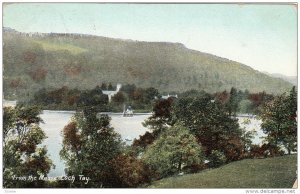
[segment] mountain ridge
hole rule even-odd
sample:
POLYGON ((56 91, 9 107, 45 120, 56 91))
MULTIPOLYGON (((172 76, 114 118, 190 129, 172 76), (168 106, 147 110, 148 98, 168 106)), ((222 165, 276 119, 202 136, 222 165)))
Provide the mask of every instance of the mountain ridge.
POLYGON ((262 72, 272 77, 279 78, 284 80, 296 86, 298 81, 297 78, 297 76, 289 76, 282 74, 278 73, 274 73, 262 72))
POLYGON ((211 54, 187 48, 183 43, 137 41, 111 38, 93 35, 58 33, 25 33, 3 29, 3 77, 5 95, 27 95, 44 87, 57 88, 64 86, 72 88, 89 89, 106 82, 128 84, 134 84, 140 87, 154 87, 163 92, 175 91, 179 92, 194 89, 201 89, 212 92, 228 90, 232 87, 255 92, 264 91, 271 93, 279 93, 287 91, 291 88, 291 84, 279 78, 273 78, 244 64, 211 54))

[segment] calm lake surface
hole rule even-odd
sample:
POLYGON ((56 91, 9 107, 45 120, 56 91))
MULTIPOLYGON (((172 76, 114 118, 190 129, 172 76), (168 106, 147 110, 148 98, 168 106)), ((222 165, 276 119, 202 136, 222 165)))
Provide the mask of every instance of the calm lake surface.
POLYGON ((261 144, 263 140, 263 137, 267 136, 263 132, 260 125, 261 125, 262 121, 252 116, 248 117, 244 117, 245 116, 241 117, 238 117, 237 116, 240 127, 246 129, 246 131, 256 130, 256 134, 252 140, 252 143, 255 144, 261 144))
MULTIPOLYGON (((64 161, 60 159, 59 153, 62 147, 62 130, 65 125, 69 122, 74 113, 75 112, 69 111, 52 111, 44 110, 41 116, 42 120, 43 118, 44 123, 40 125, 45 132, 48 138, 44 140, 43 145, 47 146, 49 155, 56 167, 49 172, 48 176, 52 177, 64 175, 64 161)), ((120 134, 124 142, 131 144, 134 139, 139 137, 139 136, 144 134, 148 129, 142 126, 142 122, 150 116, 150 114, 142 115, 135 115, 132 117, 124 117, 120 114, 108 113, 108 115, 112 118, 111 122, 111 126, 120 134)))
MULTIPOLYGON (((62 130, 65 125, 69 122, 74 112, 70 111, 50 111, 44 110, 40 117, 44 120, 44 124, 41 124, 41 127, 45 132, 48 138, 42 143, 47 146, 50 157, 54 163, 56 168, 51 170, 48 175, 51 177, 64 175, 64 161, 61 160, 59 155, 62 145, 62 130)), ((124 117, 120 114, 108 113, 108 115, 112 118, 111 122, 111 126, 114 127, 115 131, 119 133, 124 141, 128 144, 131 144, 133 140, 148 131, 149 129, 143 127, 142 122, 150 116, 150 114, 142 115, 135 115, 132 117, 124 117)), ((238 117, 240 126, 248 131, 252 130, 256 130, 257 134, 253 140, 253 143, 260 144, 262 141, 261 137, 265 136, 262 131, 260 127, 261 121, 256 119, 253 117, 238 117), (250 121, 246 125, 244 121, 250 121)))

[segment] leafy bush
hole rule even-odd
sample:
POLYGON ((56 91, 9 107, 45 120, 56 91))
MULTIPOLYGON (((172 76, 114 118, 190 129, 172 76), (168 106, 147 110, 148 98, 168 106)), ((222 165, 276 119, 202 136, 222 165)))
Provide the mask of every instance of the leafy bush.
POLYGON ((201 164, 203 160, 202 153, 202 149, 200 145, 197 141, 195 137, 190 133, 188 129, 180 125, 177 124, 163 132, 152 144, 147 147, 142 159, 145 163, 149 165, 151 169, 158 173, 160 177, 164 177, 178 173, 182 171, 184 166, 190 166, 194 164, 201 164))
POLYGON ((125 154, 121 154, 112 159, 111 163, 110 161, 110 165, 112 165, 113 170, 112 175, 115 183, 117 184, 116 187, 136 187, 144 183, 149 183, 151 179, 151 172, 150 170, 141 160, 129 155, 125 154))
POLYGON ((224 153, 220 151, 216 150, 213 150, 209 157, 209 164, 208 162, 209 167, 218 167, 224 164, 225 164, 226 160, 226 157, 224 153))

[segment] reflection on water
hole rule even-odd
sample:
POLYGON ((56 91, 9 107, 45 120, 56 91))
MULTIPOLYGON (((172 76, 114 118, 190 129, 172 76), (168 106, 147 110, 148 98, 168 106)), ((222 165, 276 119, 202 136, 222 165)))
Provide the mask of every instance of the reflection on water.
MULTIPOLYGON (((48 138, 42 143, 47 146, 49 155, 56 167, 49 172, 48 176, 59 176, 64 175, 64 162, 60 158, 59 153, 61 149, 62 145, 62 137, 61 132, 63 128, 70 120, 74 112, 70 111, 43 111, 40 117, 44 120, 44 124, 41 124, 41 127, 45 132, 48 138)), ((151 115, 136 115, 132 117, 124 117, 120 114, 107 114, 112 118, 111 122, 111 126, 120 134, 122 138, 127 144, 131 144, 135 138, 137 138, 145 133, 148 129, 142 126, 142 122, 151 115)), ((244 125, 244 121, 249 118, 242 117, 238 117, 240 126, 246 128, 246 130, 250 130, 255 129, 257 132, 257 136, 253 139, 253 143, 260 144, 262 141, 261 137, 265 136, 260 128, 261 121, 254 118, 250 118, 250 123, 244 125)))

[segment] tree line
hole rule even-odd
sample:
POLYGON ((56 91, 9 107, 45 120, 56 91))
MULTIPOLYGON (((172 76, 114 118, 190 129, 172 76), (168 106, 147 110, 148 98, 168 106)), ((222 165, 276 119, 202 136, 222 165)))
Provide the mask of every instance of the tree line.
MULTIPOLYGON (((110 103, 107 95, 103 94, 104 90, 116 91, 116 86, 114 86, 110 83, 103 83, 90 90, 82 90, 69 88, 66 86, 56 89, 48 89, 44 88, 34 93, 33 98, 25 103, 40 105, 43 109, 66 110, 79 110, 87 106, 93 106, 98 107, 99 111, 123 112, 124 105, 133 107, 137 111, 149 112, 152 111, 152 107, 155 99, 161 98, 162 94, 158 89, 152 87, 148 88, 140 88, 132 84, 123 85, 118 93, 113 96, 110 103)), ((227 108, 230 115, 235 115, 239 113, 259 114, 264 104, 274 99, 274 95, 265 92, 251 93, 247 90, 242 91, 232 87, 230 91, 223 90, 225 91, 208 94, 215 100, 219 102, 227 108)), ((190 90, 178 94, 179 98, 198 96, 208 92, 201 90, 190 90)), ((176 93, 175 91, 170 93, 176 93)))
POLYGON ((65 110, 81 110, 85 107, 89 107, 94 106, 98 111, 102 111, 123 112, 124 105, 131 106, 136 110, 150 112, 151 110, 153 100, 160 95, 157 89, 152 87, 148 88, 138 88, 133 84, 129 84, 122 86, 121 90, 116 94, 112 98, 110 103, 107 95, 103 94, 103 90, 115 91, 116 87, 111 84, 102 83, 101 86, 97 86, 90 90, 85 90, 71 89, 65 86, 57 89, 46 89, 44 88, 35 93, 33 97, 29 102, 31 104, 36 104, 40 106, 44 109, 65 110))

